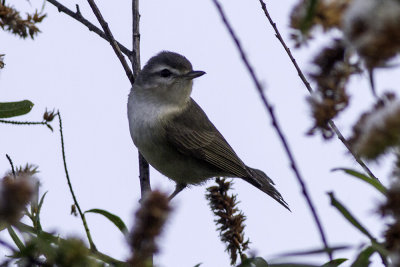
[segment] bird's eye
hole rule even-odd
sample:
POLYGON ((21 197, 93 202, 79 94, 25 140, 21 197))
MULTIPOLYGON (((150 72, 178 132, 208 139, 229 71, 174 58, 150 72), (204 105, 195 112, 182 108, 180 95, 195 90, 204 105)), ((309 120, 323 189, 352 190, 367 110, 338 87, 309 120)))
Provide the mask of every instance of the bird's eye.
POLYGON ((161 77, 170 77, 172 73, 167 69, 163 69, 160 73, 161 77))

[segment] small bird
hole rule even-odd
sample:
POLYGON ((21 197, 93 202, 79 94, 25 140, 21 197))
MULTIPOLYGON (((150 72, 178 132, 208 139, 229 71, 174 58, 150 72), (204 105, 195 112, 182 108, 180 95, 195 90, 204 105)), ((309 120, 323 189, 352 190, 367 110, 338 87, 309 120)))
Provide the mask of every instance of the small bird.
POLYGON ((176 182, 176 187, 170 198, 171 199, 175 196, 189 184, 200 184, 214 177, 238 177, 253 185, 270 196, 286 208, 290 210, 280 193, 275 189, 273 181, 261 170, 251 168, 245 165, 198 104, 190 96, 192 91, 193 79, 204 75, 205 71, 194 71, 189 60, 179 54, 167 51, 163 51, 150 59, 139 74, 131 90, 128 100, 128 117, 131 136, 135 145, 150 165, 169 178, 176 182))

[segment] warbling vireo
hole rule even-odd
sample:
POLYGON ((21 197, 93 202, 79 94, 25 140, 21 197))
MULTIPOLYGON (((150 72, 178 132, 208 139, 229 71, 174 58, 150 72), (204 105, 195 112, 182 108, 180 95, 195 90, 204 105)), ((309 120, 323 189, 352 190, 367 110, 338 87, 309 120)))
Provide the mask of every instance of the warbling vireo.
POLYGON ((163 174, 176 182, 176 188, 171 198, 177 194, 189 184, 200 184, 211 178, 220 176, 229 177, 239 177, 266 193, 285 207, 289 209, 281 194, 275 189, 273 181, 261 170, 250 168, 244 164, 197 103, 190 96, 192 91, 193 79, 205 75, 204 71, 194 71, 191 64, 184 56, 172 52, 164 51, 151 58, 139 74, 129 95, 128 104, 128 117, 131 136, 134 143, 147 161, 156 169, 163 174))

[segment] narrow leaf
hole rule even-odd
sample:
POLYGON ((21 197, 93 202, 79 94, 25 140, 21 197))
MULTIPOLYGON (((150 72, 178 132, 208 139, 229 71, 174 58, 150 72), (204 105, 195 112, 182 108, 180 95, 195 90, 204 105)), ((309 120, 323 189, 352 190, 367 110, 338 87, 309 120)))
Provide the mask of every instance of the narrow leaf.
POLYGON ((338 251, 339 250, 343 250, 351 248, 350 246, 334 246, 336 247, 331 247, 327 249, 324 248, 320 249, 315 249, 303 251, 292 252, 281 254, 280 254, 276 257, 283 257, 300 256, 304 256, 318 254, 324 254, 328 252, 338 251))
POLYGON ((92 209, 84 212, 87 213, 95 213, 103 215, 105 217, 113 223, 124 235, 128 232, 125 224, 120 217, 117 216, 107 211, 100 209, 92 209))
POLYGON ((248 258, 243 260, 237 267, 267 267, 271 266, 267 263, 267 261, 260 257, 255 257, 253 258, 248 258))
POLYGON ((48 192, 47 190, 42 196, 39 202, 37 214, 41 214, 40 213, 44 200, 45 197, 48 192))
POLYGON ((330 198, 331 202, 331 205, 338 209, 339 212, 354 226, 358 229, 369 238, 370 238, 372 242, 376 242, 376 240, 368 231, 364 226, 362 226, 360 222, 351 214, 349 210, 345 207, 334 197, 334 193, 333 192, 329 192, 328 194, 330 198))
POLYGON ((389 253, 387 249, 380 243, 376 242, 372 242, 372 243, 371 247, 376 251, 377 251, 381 258, 382 259, 382 263, 386 266, 388 266, 388 259, 389 253))
POLYGON ((352 176, 360 179, 366 182, 372 186, 380 192, 386 196, 387 188, 383 185, 376 179, 370 177, 355 170, 344 168, 336 168, 331 171, 336 171, 340 170, 352 176))
POLYGON ((268 267, 320 267, 320 265, 303 264, 297 263, 281 263, 279 264, 269 264, 268 267))
POLYGON ((25 247, 25 246, 16 233, 11 226, 8 226, 7 228, 8 232, 16 245, 19 249, 21 252, 25 247))
POLYGON ((40 213, 44 200, 45 197, 48 191, 46 191, 42 196, 40 199, 39 204, 37 210, 35 214, 35 219, 37 229, 41 231, 42 229, 40 222, 40 213))
POLYGON ((14 102, 0 102, 0 118, 8 118, 23 115, 29 113, 32 108, 34 104, 31 101, 27 100, 22 100, 24 101, 14 102))
POLYGON ((46 125, 53 133, 53 129, 51 125, 50 124, 46 124, 46 125))
POLYGON ((374 242, 373 242, 371 246, 372 246, 372 248, 380 254, 385 257, 388 257, 389 255, 389 251, 384 247, 382 243, 374 242))
POLYGON ((368 247, 361 251, 357 258, 356 259, 352 264, 351 267, 367 267, 372 262, 369 260, 371 256, 375 251, 375 250, 372 246, 368 246, 368 247))
POLYGON ((342 258, 338 258, 340 259, 335 259, 326 263, 327 264, 325 264, 320 267, 336 267, 340 265, 344 262, 348 260, 349 259, 342 258))
POLYGON ((256 267, 269 267, 269 265, 266 260, 260 257, 255 257, 252 262, 255 266, 256 267))
POLYGON ((7 228, 8 224, 6 222, 2 221, 1 223, 0 221, 0 232, 7 228))

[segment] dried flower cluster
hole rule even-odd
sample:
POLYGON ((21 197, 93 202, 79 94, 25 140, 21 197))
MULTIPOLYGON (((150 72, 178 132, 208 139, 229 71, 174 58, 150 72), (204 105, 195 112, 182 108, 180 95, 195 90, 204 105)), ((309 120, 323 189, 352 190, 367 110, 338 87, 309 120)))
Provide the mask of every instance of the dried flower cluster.
POLYGON ((296 42, 297 46, 299 46, 307 40, 312 38, 312 30, 319 25, 326 31, 335 28, 340 28, 342 23, 342 15, 347 8, 351 0, 322 0, 318 1, 306 0, 302 0, 293 8, 290 19, 290 26, 300 33, 298 34, 293 34, 292 37, 296 42))
POLYGON ((23 215, 23 212, 26 206, 35 196, 37 185, 38 184, 37 180, 33 175, 36 173, 37 169, 27 164, 25 168, 18 168, 14 176, 12 172, 7 173, 0 181, 0 222, 4 222, 10 224, 14 224, 18 222, 23 215))
POLYGON ((400 52, 400 1, 396 0, 353 0, 346 12, 343 19, 343 32, 350 45, 356 49, 358 53, 364 60, 369 69, 380 66, 400 52))
POLYGON ((19 11, 18 11, 12 7, 0 3, 0 27, 4 30, 8 31, 23 38, 25 38, 29 36, 33 39, 40 31, 36 25, 36 24, 41 22, 46 16, 46 14, 41 14, 36 11, 32 14, 27 14, 27 17, 24 19, 21 17, 19 11))
POLYGON ((131 232, 129 239, 132 252, 132 256, 128 261, 131 266, 140 267, 145 267, 152 266, 152 255, 159 251, 155 241, 156 237, 160 235, 170 212, 172 211, 169 203, 168 196, 158 191, 152 191, 145 197, 139 210, 136 212, 134 228, 131 232))
POLYGON ((244 239, 244 226, 245 216, 239 210, 237 207, 238 202, 235 195, 228 195, 228 192, 231 188, 233 182, 223 179, 217 178, 215 182, 219 185, 207 188, 208 193, 207 193, 206 197, 209 202, 210 207, 214 214, 214 215, 218 217, 215 221, 219 231, 220 231, 220 240, 226 244, 226 249, 230 256, 232 266, 236 263, 238 254, 242 259, 248 258, 244 252, 248 249, 249 241, 244 239))
POLYGON ((43 120, 47 122, 51 122, 54 118, 56 115, 56 113, 54 109, 52 111, 48 111, 46 107, 45 113, 43 115, 43 120))
POLYGON ((376 159, 381 155, 385 153, 390 149, 398 147, 400 143, 400 101, 397 100, 394 94, 390 93, 386 93, 374 106, 372 110, 362 114, 359 120, 353 128, 353 134, 349 141, 349 142, 356 153, 361 156, 368 159, 376 159))
POLYGON ((400 10, 400 2, 397 0, 321 0, 317 1, 313 0, 301 0, 291 12, 291 27, 296 31, 292 36, 298 46, 304 43, 311 38, 313 30, 319 26, 325 31, 335 28, 342 32, 344 38, 348 46, 354 48, 365 63, 368 69, 372 69, 383 65, 400 52, 400 10))
POLYGON ((4 68, 5 63, 4 62, 4 58, 5 54, 0 54, 0 69, 4 68))
POLYGON ((313 61, 314 64, 317 68, 317 70, 309 76, 317 83, 317 90, 308 98, 312 111, 312 115, 314 119, 314 127, 307 133, 312 134, 318 129, 320 130, 325 138, 329 138, 333 136, 332 131, 328 124, 329 121, 338 115, 338 113, 346 108, 349 101, 349 97, 346 92, 346 85, 349 79, 350 75, 356 72, 357 68, 349 63, 345 56, 345 46, 341 40, 335 40, 333 46, 324 48, 313 61))
POLYGON ((398 175, 400 160, 400 154, 397 152, 397 160, 394 173, 394 181, 391 185, 386 194, 386 202, 381 205, 380 209, 382 216, 389 216, 392 218, 392 222, 388 224, 387 228, 384 234, 385 239, 385 243, 386 249, 390 252, 393 266, 400 266, 400 176, 398 175))

